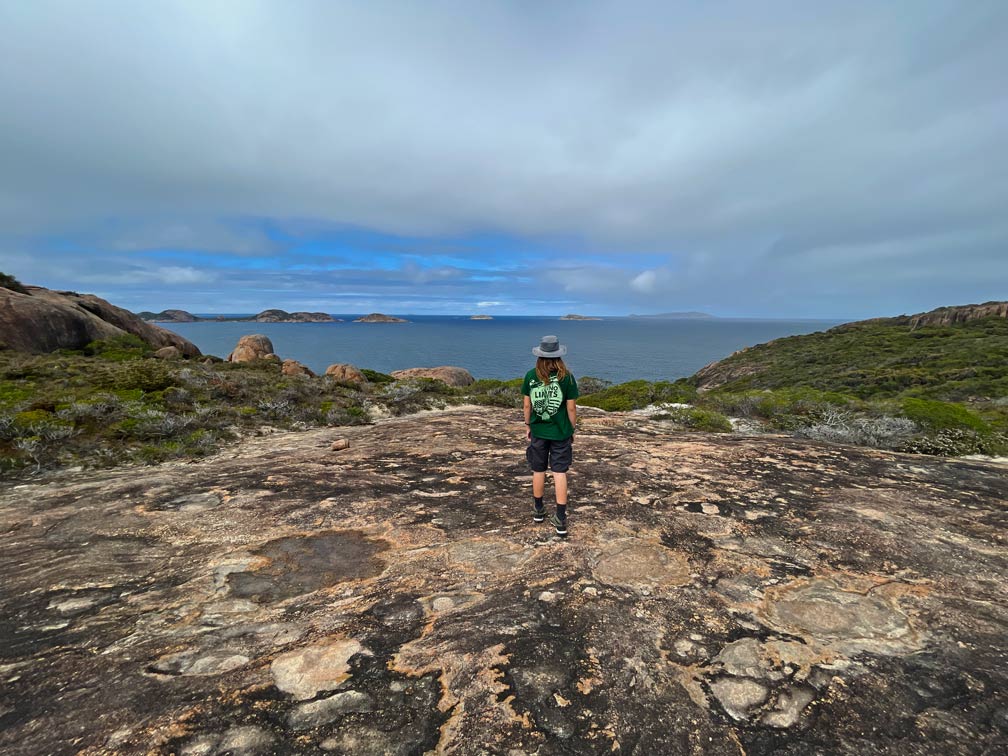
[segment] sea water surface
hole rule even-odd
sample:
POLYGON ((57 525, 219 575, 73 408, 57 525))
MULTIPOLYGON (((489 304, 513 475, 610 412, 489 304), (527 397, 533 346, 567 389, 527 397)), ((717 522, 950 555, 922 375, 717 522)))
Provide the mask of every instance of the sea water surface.
POLYGON ((815 332, 837 325, 839 321, 803 320, 697 319, 668 320, 616 317, 588 321, 568 321, 553 317, 496 317, 491 320, 472 320, 467 316, 403 316, 411 322, 398 324, 351 322, 360 315, 337 315, 346 322, 320 323, 197 322, 159 324, 194 342, 204 353, 226 357, 242 335, 258 333, 270 337, 276 353, 283 359, 296 359, 320 374, 331 363, 348 363, 386 373, 403 368, 448 365, 464 367, 477 378, 509 379, 521 376, 535 364, 531 350, 545 334, 557 335, 568 350, 565 361, 576 376, 592 376, 612 381, 674 379, 690 375, 708 363, 726 356, 739 349, 789 335, 815 332))

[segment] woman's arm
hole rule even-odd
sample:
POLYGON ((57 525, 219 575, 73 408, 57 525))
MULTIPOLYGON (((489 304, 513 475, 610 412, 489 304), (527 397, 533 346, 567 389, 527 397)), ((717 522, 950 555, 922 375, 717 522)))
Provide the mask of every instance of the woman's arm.
POLYGON ((566 409, 572 428, 575 428, 577 417, 577 408, 575 399, 570 399, 566 401, 566 409))

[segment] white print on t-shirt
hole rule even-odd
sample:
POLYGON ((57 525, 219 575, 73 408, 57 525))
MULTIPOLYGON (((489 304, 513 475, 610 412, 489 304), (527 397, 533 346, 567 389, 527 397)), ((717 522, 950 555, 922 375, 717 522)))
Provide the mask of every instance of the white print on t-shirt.
POLYGON ((531 387, 530 394, 533 409, 542 421, 547 421, 556 414, 563 402, 563 392, 555 376, 552 376, 549 384, 541 384, 531 387))

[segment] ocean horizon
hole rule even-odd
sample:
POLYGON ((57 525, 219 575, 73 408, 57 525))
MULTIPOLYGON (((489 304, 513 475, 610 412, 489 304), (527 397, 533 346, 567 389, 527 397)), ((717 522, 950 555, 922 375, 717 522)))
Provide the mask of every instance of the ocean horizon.
MULTIPOLYGON (((635 379, 670 380, 690 376, 705 365, 739 350, 778 338, 824 330, 846 321, 814 319, 694 318, 661 319, 605 315, 600 320, 562 320, 560 316, 494 316, 489 320, 472 320, 470 315, 429 315, 397 314, 409 323, 352 323, 364 313, 331 313, 345 322, 317 323, 275 323, 215 321, 158 324, 194 342, 204 353, 226 358, 242 335, 256 333, 268 336, 280 358, 298 360, 319 374, 333 363, 348 363, 386 373, 405 368, 451 365, 465 368, 477 378, 511 379, 522 376, 536 361, 531 351, 543 335, 555 334, 568 349, 565 361, 577 377, 591 376, 617 383, 635 379)), ((255 317, 249 313, 193 313, 199 317, 255 317)))

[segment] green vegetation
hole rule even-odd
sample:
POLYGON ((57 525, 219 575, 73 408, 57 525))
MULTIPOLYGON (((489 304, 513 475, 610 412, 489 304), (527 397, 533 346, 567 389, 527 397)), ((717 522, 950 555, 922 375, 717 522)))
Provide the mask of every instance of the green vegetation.
POLYGON ((904 320, 877 320, 848 324, 823 332, 779 339, 741 351, 687 379, 688 384, 701 390, 695 404, 750 421, 757 427, 793 433, 823 440, 878 446, 912 452, 951 455, 976 454, 1008 455, 1008 318, 988 317, 947 325, 913 328, 904 320))
POLYGON ((902 404, 903 415, 919 425, 934 430, 957 429, 967 429, 982 433, 990 430, 988 424, 979 416, 962 405, 940 401, 911 398, 905 398, 902 404))
POLYGON ((13 291, 24 294, 28 293, 27 289, 13 276, 6 273, 0 272, 0 287, 13 291))
POLYGON ((863 321, 812 334, 782 338, 741 351, 723 360, 711 371, 704 370, 688 380, 697 387, 716 385, 719 390, 779 389, 804 387, 866 399, 894 398, 908 396, 957 402, 1008 397, 1008 319, 991 317, 942 326, 926 326, 913 330, 906 324, 883 321, 863 321))
POLYGON ((694 400, 697 393, 695 388, 684 381, 669 382, 665 381, 650 382, 640 379, 612 386, 582 396, 579 400, 579 404, 598 408, 608 411, 626 411, 651 405, 657 405, 665 403, 685 403, 694 400))
MULTIPOLYGON (((590 377, 580 378, 581 404, 613 412, 647 408, 653 421, 677 428, 715 432, 731 431, 733 423, 749 431, 783 432, 819 440, 941 455, 1008 454, 1008 320, 991 318, 941 327, 910 329, 881 322, 854 324, 823 333, 783 339, 739 353, 687 380, 650 382, 637 380, 616 385, 590 377)), ((84 349, 39 356, 0 350, 0 474, 9 475, 69 465, 106 466, 129 462, 149 463, 206 455, 237 436, 268 426, 289 429, 370 423, 375 418, 468 403, 520 409, 522 380, 481 380, 460 389, 426 378, 399 380, 372 370, 362 371, 369 381, 361 386, 324 377, 283 376, 277 362, 227 363, 211 357, 202 362, 154 359, 147 344, 132 336, 90 343, 84 349)))

